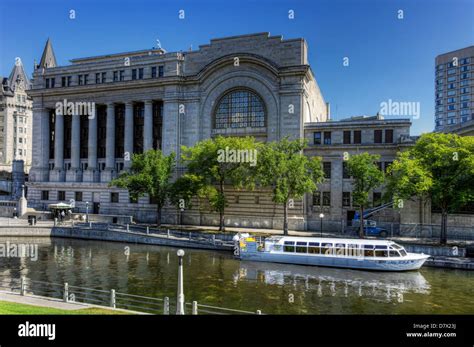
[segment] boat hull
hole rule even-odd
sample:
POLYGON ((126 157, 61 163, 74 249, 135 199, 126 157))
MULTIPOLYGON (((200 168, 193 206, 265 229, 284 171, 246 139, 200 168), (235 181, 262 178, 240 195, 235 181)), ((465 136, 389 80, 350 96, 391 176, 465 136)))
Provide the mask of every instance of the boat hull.
POLYGON ((325 255, 317 256, 303 256, 295 254, 289 254, 262 252, 257 252, 253 253, 242 253, 239 259, 246 260, 282 263, 304 265, 343 268, 380 271, 407 271, 419 269, 429 257, 424 255, 416 254, 409 254, 411 257, 397 259, 392 258, 386 259, 372 259, 365 257, 351 257, 329 256, 325 255))

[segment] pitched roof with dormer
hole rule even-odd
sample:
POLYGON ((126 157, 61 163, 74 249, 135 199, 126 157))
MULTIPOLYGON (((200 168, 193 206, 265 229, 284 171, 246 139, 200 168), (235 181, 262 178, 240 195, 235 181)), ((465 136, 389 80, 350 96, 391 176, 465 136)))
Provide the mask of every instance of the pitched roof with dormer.
POLYGON ((1 83, 2 87, 2 94, 4 95, 13 96, 15 90, 27 90, 31 88, 31 83, 25 71, 22 63, 20 59, 18 59, 15 64, 8 78, 4 77, 0 78, 1 83))

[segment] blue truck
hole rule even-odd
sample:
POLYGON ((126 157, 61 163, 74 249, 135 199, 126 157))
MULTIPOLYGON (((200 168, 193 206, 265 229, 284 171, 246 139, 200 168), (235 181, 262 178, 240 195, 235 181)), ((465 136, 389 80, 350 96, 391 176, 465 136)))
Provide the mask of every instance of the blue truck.
MULTIPOLYGON (((388 230, 384 228, 377 226, 377 222, 373 220, 367 219, 376 213, 381 211, 386 208, 393 206, 393 202, 390 202, 365 211, 363 215, 364 219, 364 234, 368 236, 379 236, 384 238, 388 236, 388 230)), ((356 212, 352 221, 353 230, 358 231, 360 227, 360 217, 359 212, 356 212)))

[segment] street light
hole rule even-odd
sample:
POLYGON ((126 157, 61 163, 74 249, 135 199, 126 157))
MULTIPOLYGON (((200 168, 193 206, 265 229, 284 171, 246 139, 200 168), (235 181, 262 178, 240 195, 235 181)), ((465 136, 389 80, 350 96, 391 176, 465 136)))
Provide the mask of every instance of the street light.
POLYGON ((323 223, 324 214, 322 213, 319 214, 320 220, 320 237, 322 237, 322 233, 323 223))
POLYGON ((86 222, 89 222, 88 213, 88 207, 89 203, 90 202, 86 201, 86 222))
POLYGON ((176 315, 183 315, 185 314, 184 309, 184 302, 183 281, 183 257, 185 253, 184 250, 180 249, 177 251, 177 255, 179 260, 178 279, 177 306, 176 315))

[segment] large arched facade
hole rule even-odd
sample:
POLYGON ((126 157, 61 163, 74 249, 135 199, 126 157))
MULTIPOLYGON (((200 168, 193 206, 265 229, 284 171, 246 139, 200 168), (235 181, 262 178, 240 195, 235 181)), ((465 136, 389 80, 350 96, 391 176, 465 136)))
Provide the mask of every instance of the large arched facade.
MULTIPOLYGON (((259 141, 276 141, 285 136, 295 139, 304 137, 304 123, 326 109, 307 59, 307 46, 303 39, 283 40, 282 36, 270 36, 267 32, 212 40, 195 51, 166 53, 159 50, 148 50, 122 53, 132 58, 133 64, 124 68, 123 78, 117 78, 117 57, 113 55, 74 59, 72 66, 55 67, 49 66, 35 70, 35 83, 31 91, 34 107, 33 148, 35 160, 28 184, 30 205, 38 206, 75 198, 76 194, 83 199, 76 204, 78 210, 84 211, 87 201, 100 205, 100 213, 129 215, 139 222, 155 222, 156 205, 146 196, 132 200, 127 190, 109 186, 110 180, 128 167, 122 154, 148 148, 160 137, 162 151, 167 155, 173 152, 179 159, 182 146, 194 146, 197 142, 217 136, 253 136, 259 141), (61 135, 69 131, 68 123, 50 123, 57 99, 75 102, 89 100, 102 109, 102 116, 71 124, 71 138, 61 135), (93 73, 105 77, 106 83, 101 79, 89 79, 89 83, 83 83, 82 75, 93 73), (68 76, 72 77, 71 85, 59 83, 68 76), (64 155, 70 148, 71 160, 64 155), (80 138, 73 141, 73 133, 80 138), (53 88, 52 79, 57 82, 53 88)), ((226 225, 273 228, 282 225, 282 207, 276 206, 267 192, 234 191, 230 194, 226 225)), ((193 208, 185 211, 183 221, 192 224, 212 225, 218 223, 218 215, 206 209, 193 208)), ((295 208, 290 211, 290 224, 297 229, 304 228, 302 202, 295 202, 295 208)), ((176 208, 169 206, 162 212, 162 223, 176 223, 176 208)))
MULTIPOLYGON (((260 140, 271 141, 278 139, 280 131, 280 103, 278 91, 278 78, 273 69, 269 68, 263 60, 258 62, 254 58, 250 60, 241 60, 239 66, 235 67, 231 59, 224 65, 221 60, 214 66, 207 67, 213 70, 206 74, 201 86, 201 95, 203 95, 200 111, 200 140, 218 135, 231 136, 253 136, 260 140), (247 124, 243 118, 235 115, 234 121, 230 123, 235 125, 227 127, 222 124, 216 125, 216 115, 220 112, 219 105, 228 96, 232 99, 227 102, 234 100, 238 103, 245 103, 246 99, 251 104, 259 109, 254 109, 249 104, 247 124), (252 111, 258 111, 257 119, 252 120, 252 111), (263 115, 263 126, 261 119, 263 115)), ((234 106, 244 108, 245 105, 234 104, 234 106)))

